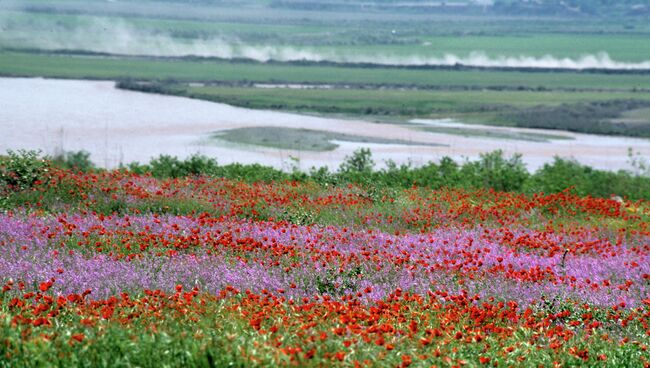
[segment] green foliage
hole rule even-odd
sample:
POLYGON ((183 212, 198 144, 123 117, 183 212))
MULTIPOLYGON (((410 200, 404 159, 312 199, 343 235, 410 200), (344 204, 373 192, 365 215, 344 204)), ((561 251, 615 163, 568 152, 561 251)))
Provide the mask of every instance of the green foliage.
POLYGON ((247 165, 243 164, 236 163, 220 166, 213 174, 217 176, 249 182, 261 182, 282 181, 291 180, 297 176, 294 174, 289 174, 271 167, 258 164, 249 164, 247 165))
POLYGON ((159 178, 166 177, 176 178, 181 177, 187 175, 183 164, 177 157, 173 157, 168 155, 160 155, 159 157, 155 158, 150 161, 151 171, 152 175, 159 178))
POLYGON ((161 155, 157 158, 154 158, 150 163, 151 168, 151 172, 154 177, 167 177, 176 178, 188 175, 184 163, 176 157, 174 157, 167 155, 161 155))
POLYGON ((40 157, 40 151, 17 150, 19 151, 7 150, 7 157, 0 159, 0 185, 10 189, 19 190, 30 188, 38 182, 42 182, 47 180, 47 175, 50 165, 48 161, 40 157))
POLYGON ((95 168, 94 163, 90 159, 90 153, 86 151, 78 151, 76 152, 66 152, 60 155, 56 156, 52 158, 52 164, 64 168, 77 170, 85 172, 89 171, 95 168))
MULTIPOLYGON (((326 167, 312 168, 307 172, 301 172, 294 166, 291 173, 258 164, 230 164, 221 166, 213 159, 199 155, 194 155, 185 160, 163 155, 144 165, 135 163, 126 168, 141 175, 147 173, 160 178, 175 178, 193 175, 205 175, 252 182, 291 181, 311 181, 324 186, 354 183, 370 188, 408 188, 414 186, 434 188, 451 187, 492 189, 502 191, 534 193, 539 192, 551 193, 563 191, 570 188, 577 194, 585 196, 609 197, 613 194, 634 199, 650 198, 650 177, 625 171, 613 172, 594 169, 571 160, 556 158, 554 162, 545 165, 532 175, 528 172, 519 153, 507 158, 501 150, 482 154, 478 160, 459 163, 448 157, 444 157, 437 163, 431 162, 420 167, 414 167, 410 164, 397 165, 390 160, 382 170, 375 170, 371 150, 362 147, 344 160, 336 173, 326 167)), ((310 217, 300 215, 300 222, 309 222, 310 217)), ((634 157, 642 167, 643 159, 634 157)))
POLYGON ((291 223, 299 225, 311 225, 316 223, 316 218, 314 214, 310 210, 300 206, 294 208, 289 208, 284 211, 282 215, 282 219, 284 219, 291 223))
MULTIPOLYGON (((81 317, 66 311, 65 324, 53 326, 51 339, 40 341, 34 339, 26 340, 21 337, 21 329, 14 328, 4 320, 0 325, 0 336, 3 336, 3 344, 0 344, 0 367, 185 367, 245 367, 251 365, 241 355, 238 350, 232 348, 232 342, 225 335, 242 331, 242 322, 223 317, 223 312, 218 305, 213 305, 214 311, 210 318, 203 318, 195 323, 182 318, 168 318, 158 326, 156 331, 151 331, 144 322, 140 321, 126 328, 119 323, 101 322, 101 330, 79 329, 81 317), (72 334, 84 332, 93 341, 81 349, 70 342, 72 334), (205 337, 199 340, 191 338, 179 338, 183 336, 191 336, 201 330, 205 337), (216 329, 214 315, 218 318, 216 329)), ((6 306, 0 313, 7 313, 6 306)), ((247 336, 243 334, 239 339, 243 339, 247 336)))
POLYGON ((650 136, 650 124, 644 123, 629 124, 612 122, 611 119, 618 118, 624 112, 646 107, 650 104, 646 101, 636 100, 612 100, 586 103, 566 104, 558 106, 538 106, 502 114, 501 118, 514 124, 519 127, 549 129, 555 129, 597 134, 639 136, 646 137, 650 136))
POLYGON ((529 174, 519 155, 514 155, 509 158, 505 158, 501 150, 481 155, 480 159, 476 161, 467 161, 461 165, 449 157, 443 157, 438 164, 431 162, 419 168, 414 168, 409 165, 398 166, 390 162, 385 169, 375 175, 374 182, 389 186, 409 187, 415 185, 436 188, 444 187, 489 188, 502 191, 520 191, 529 174))
POLYGON ((623 171, 613 172, 597 170, 574 161, 560 158, 556 158, 553 163, 547 163, 533 175, 525 184, 523 190, 529 193, 543 192, 548 193, 561 191, 570 188, 574 193, 584 196, 588 195, 596 197, 608 197, 615 195, 636 199, 645 199, 650 198, 650 178, 636 175, 623 171))
MULTIPOLYGON (((434 188, 451 187, 493 189, 499 191, 508 191, 532 193, 542 192, 547 193, 559 192, 569 189, 581 196, 609 197, 615 195, 632 199, 650 199, 650 179, 647 175, 647 164, 642 157, 630 156, 635 172, 624 171, 614 172, 593 169, 572 160, 558 158, 552 163, 548 163, 531 175, 527 170, 519 154, 506 158, 501 150, 482 154, 478 160, 459 163, 448 157, 444 157, 437 163, 431 162, 420 167, 414 167, 410 164, 397 165, 390 160, 382 170, 375 170, 371 151, 363 147, 347 157, 335 173, 326 167, 312 168, 307 172, 303 172, 294 167, 290 173, 260 164, 238 164, 218 165, 215 159, 196 154, 184 160, 167 155, 161 155, 147 164, 131 163, 125 169, 138 174, 149 174, 158 178, 176 178, 202 175, 220 177, 248 182, 295 181, 310 181, 325 186, 352 183, 375 189, 408 188, 415 186, 434 188)), ((0 208, 15 202, 36 200, 26 190, 38 182, 47 180, 50 162, 39 157, 39 151, 16 151, 8 151, 6 157, 0 158, 0 185, 13 194, 9 197, 5 195, 0 202, 0 208)), ((94 168, 87 152, 70 153, 54 161, 54 165, 86 171, 94 168)), ((286 215, 299 222, 308 224, 313 218, 313 214, 292 214, 286 215)), ((109 213, 122 210, 123 204, 107 203, 107 207, 100 211, 109 213)), ((56 195, 64 195, 69 188, 56 195)))
POLYGON ((358 278, 362 273, 362 270, 360 266, 356 266, 344 272, 339 272, 338 270, 328 269, 326 273, 322 278, 319 274, 316 277, 316 288, 320 294, 326 294, 334 296, 340 296, 350 292, 356 291, 356 282, 358 278))
POLYGON ((520 191, 529 174, 522 160, 520 154, 516 154, 509 158, 505 158, 501 149, 490 153, 481 154, 479 161, 469 162, 462 166, 460 173, 461 179, 473 187, 477 187, 490 188, 499 191, 520 191))
POLYGON ((370 149, 366 148, 359 148, 353 152, 351 156, 346 156, 344 160, 339 167, 338 175, 342 181, 351 182, 370 185, 372 182, 373 170, 375 163, 372 159, 372 155, 370 149))
POLYGON ((155 177, 160 178, 176 178, 197 175, 209 175, 214 173, 218 167, 216 160, 199 154, 195 154, 184 160, 168 155, 161 155, 151 160, 149 164, 142 165, 138 163, 134 163, 127 165, 127 169, 139 174, 150 173, 155 177))
POLYGON ((331 185, 337 183, 337 176, 326 167, 322 167, 318 168, 312 167, 309 171, 308 178, 319 184, 324 185, 331 185))

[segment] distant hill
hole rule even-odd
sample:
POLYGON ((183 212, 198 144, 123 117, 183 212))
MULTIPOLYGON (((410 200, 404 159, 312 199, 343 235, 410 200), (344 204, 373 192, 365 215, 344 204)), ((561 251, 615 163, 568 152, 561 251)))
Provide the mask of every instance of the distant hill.
POLYGON ((650 16, 650 1, 646 0, 452 0, 448 1, 422 0, 370 0, 366 1, 346 0, 274 0, 269 3, 271 7, 301 10, 324 11, 385 11, 418 12, 422 11, 452 13, 488 13, 508 15, 585 17, 583 16, 650 16))
POLYGON ((571 16, 650 16, 650 2, 646 0, 496 0, 493 4, 492 8, 493 12, 520 15, 548 15, 571 16))

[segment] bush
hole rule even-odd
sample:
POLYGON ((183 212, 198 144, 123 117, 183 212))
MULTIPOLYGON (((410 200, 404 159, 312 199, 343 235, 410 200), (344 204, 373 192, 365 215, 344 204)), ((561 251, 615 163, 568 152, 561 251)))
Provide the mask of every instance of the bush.
POLYGON ((95 168, 94 163, 90 159, 90 153, 86 151, 79 151, 77 152, 67 152, 61 155, 52 158, 52 164, 64 168, 69 169, 73 169, 85 172, 89 171, 95 168))
POLYGON ((337 183, 337 179, 335 174, 330 171, 327 167, 319 167, 321 168, 312 167, 309 172, 308 178, 321 185, 332 185, 337 183))
POLYGON ((529 193, 542 192, 558 192, 568 188, 574 193, 582 196, 609 197, 614 194, 632 199, 650 199, 650 178, 642 176, 633 175, 626 171, 613 172, 597 170, 572 160, 561 159, 556 157, 552 164, 546 164, 534 174, 526 184, 523 190, 529 193))
POLYGON ((257 164, 246 165, 237 163, 221 166, 213 159, 197 154, 183 161, 173 156, 162 155, 154 159, 148 164, 133 163, 127 166, 128 170, 140 174, 149 173, 158 178, 174 178, 192 175, 204 175, 221 177, 249 182, 292 181, 312 181, 322 185, 336 185, 342 183, 354 183, 373 188, 381 187, 390 188, 408 188, 414 185, 431 188, 452 187, 493 189, 499 191, 508 191, 533 193, 540 192, 550 193, 563 191, 569 188, 575 193, 582 196, 608 197, 613 194, 634 199, 650 199, 650 178, 624 171, 616 172, 603 171, 579 164, 575 161, 556 158, 554 162, 545 165, 532 176, 526 169, 520 155, 516 154, 506 158, 501 150, 483 154, 475 161, 470 161, 460 164, 448 157, 443 157, 439 163, 431 162, 421 167, 413 167, 409 164, 398 165, 392 162, 387 162, 387 168, 374 172, 374 163, 370 149, 363 148, 356 151, 341 164, 338 172, 331 172, 327 167, 313 168, 307 173, 298 171, 295 166, 290 174, 274 168, 257 164))
POLYGON ((258 164, 251 164, 247 165, 237 163, 218 167, 220 168, 213 173, 217 176, 249 182, 269 182, 273 181, 294 179, 297 175, 293 174, 288 174, 280 170, 275 169, 275 168, 258 164))
POLYGON ((353 152, 352 156, 346 156, 343 163, 340 166, 339 171, 344 174, 349 173, 371 173, 375 164, 372 159, 372 155, 370 149, 366 148, 360 148, 353 152))
POLYGON ((17 151, 7 150, 7 156, 0 161, 0 184, 10 190, 21 190, 29 188, 41 182, 46 182, 50 164, 47 160, 40 158, 40 151, 26 150, 19 150, 17 151))
POLYGON ((159 157, 152 159, 149 165, 143 167, 138 164, 130 165, 129 168, 136 172, 149 171, 154 177, 161 178, 176 178, 194 175, 208 175, 212 174, 216 171, 218 166, 216 160, 198 154, 196 154, 185 160, 181 160, 176 157, 165 155, 160 155, 159 157))
POLYGON ((529 174, 522 160, 520 154, 516 154, 507 159, 503 155, 503 151, 499 150, 489 153, 481 154, 479 161, 469 162, 465 163, 460 170, 460 181, 471 187, 484 188, 490 188, 499 191, 520 191, 528 178, 529 174))

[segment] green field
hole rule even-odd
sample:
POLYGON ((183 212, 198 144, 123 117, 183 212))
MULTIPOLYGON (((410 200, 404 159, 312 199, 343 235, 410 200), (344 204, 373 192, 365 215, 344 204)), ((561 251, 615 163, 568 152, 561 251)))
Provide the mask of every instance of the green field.
POLYGON ((114 57, 57 55, 2 51, 0 55, 0 74, 6 76, 106 79, 134 78, 155 80, 172 79, 183 81, 234 81, 311 83, 366 84, 378 85, 385 84, 410 85, 424 87, 492 87, 570 89, 612 89, 629 90, 650 89, 650 75, 624 75, 560 72, 541 72, 487 71, 472 70, 466 71, 403 69, 393 68, 365 68, 330 66, 303 66, 286 64, 243 63, 209 60, 170 60, 150 58, 124 58, 114 57))
POLYGON ((393 89, 381 90, 377 89, 303 88, 257 88, 210 86, 189 86, 184 89, 187 94, 204 99, 263 109, 269 108, 326 112, 337 108, 344 112, 362 113, 367 109, 405 115, 412 109, 414 115, 430 113, 475 112, 504 109, 513 107, 523 108, 541 105, 550 106, 598 101, 637 99, 650 101, 650 93, 616 92, 510 91, 485 91, 415 90, 393 89))
POLYGON ((436 144, 420 143, 396 139, 387 139, 377 138, 315 130, 305 129, 298 129, 275 127, 254 127, 250 128, 239 128, 216 133, 212 135, 212 139, 225 141, 234 143, 294 150, 315 151, 330 151, 336 149, 339 145, 331 141, 340 141, 383 144, 391 144, 410 145, 431 146, 436 144))
POLYGON ((411 43, 402 45, 361 45, 320 47, 316 49, 333 54, 340 53, 375 55, 389 55, 435 57, 440 57, 446 54, 453 54, 465 57, 473 52, 480 52, 492 57, 509 56, 513 57, 524 56, 542 57, 551 55, 557 57, 578 59, 586 55, 591 55, 606 52, 613 60, 637 62, 646 60, 650 54, 650 38, 644 34, 623 35, 573 34, 548 34, 496 35, 432 36, 421 37, 411 43))
POLYGON ((457 135, 467 137, 491 138, 496 139, 519 140, 533 142, 548 142, 554 140, 562 140, 573 139, 569 137, 558 135, 533 133, 529 133, 506 131, 486 129, 465 128, 445 127, 423 127, 422 129, 433 133, 437 133, 457 135))
MULTIPOLYGON (((577 132, 641 136, 650 137, 650 119, 647 112, 650 105, 650 94, 629 92, 491 91, 472 91, 376 89, 309 89, 220 87, 215 86, 201 87, 184 87, 172 86, 169 93, 251 108, 358 115, 374 118, 387 116, 394 121, 416 117, 456 117, 466 122, 534 128, 559 128, 577 132)), ((471 135, 482 135, 509 139, 546 140, 550 137, 517 135, 511 136, 490 132, 470 131, 471 135)), ((446 129, 445 133, 468 135, 467 131, 460 129, 446 129)))
MULTIPOLYGON (((42 47, 41 39, 56 40, 62 44, 69 45, 75 42, 63 42, 81 32, 89 32, 88 38, 115 37, 111 33, 121 34, 119 27, 138 32, 138 36, 151 35, 169 35, 170 39, 181 44, 191 41, 202 41, 209 47, 211 39, 221 39, 233 42, 246 42, 255 46, 282 45, 326 55, 357 55, 439 57, 448 54, 466 56, 473 52, 483 52, 491 57, 508 56, 530 56, 539 57, 550 55, 561 58, 574 58, 606 52, 615 60, 633 62, 644 61, 650 53, 650 40, 646 32, 615 32, 611 34, 603 34, 596 31, 583 33, 559 33, 555 31, 557 24, 542 22, 543 26, 536 32, 531 32, 515 21, 508 23, 510 27, 517 27, 516 35, 495 20, 482 25, 480 32, 459 28, 458 24, 468 24, 459 20, 435 19, 429 23, 422 21, 412 24, 401 21, 374 23, 369 27, 363 27, 354 21, 343 27, 329 25, 333 20, 319 21, 307 18, 276 22, 265 19, 218 18, 209 20, 195 18, 185 19, 174 18, 164 14, 158 16, 132 15, 126 17, 97 9, 87 14, 45 13, 41 12, 8 10, 4 11, 3 33, 0 37, 0 45, 14 47, 42 47), (98 25, 109 24, 114 28, 95 34, 98 25)), ((79 42, 75 48, 83 49, 95 46, 95 51, 109 51, 108 47, 79 42)), ((48 47, 57 49, 57 41, 48 47)))

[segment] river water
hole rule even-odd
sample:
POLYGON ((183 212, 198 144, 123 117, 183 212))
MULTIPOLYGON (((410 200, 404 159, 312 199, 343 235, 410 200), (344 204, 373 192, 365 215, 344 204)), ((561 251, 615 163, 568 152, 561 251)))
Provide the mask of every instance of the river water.
MULTIPOLYGON (((427 132, 417 129, 418 124, 391 124, 311 116, 271 111, 245 109, 222 104, 179 97, 157 95, 115 89, 113 82, 19 78, 0 78, 0 153, 10 149, 39 149, 51 155, 64 151, 87 150, 97 165, 110 168, 134 161, 147 162, 153 157, 163 154, 186 157, 195 153, 201 153, 215 158, 222 164, 234 162, 263 164, 287 169, 297 157, 301 169, 317 166, 336 168, 345 157, 361 146, 371 148, 374 159, 381 167, 388 158, 398 163, 411 162, 416 165, 438 160, 445 155, 458 159, 465 157, 474 158, 481 153, 503 148, 507 154, 522 153, 529 169, 534 170, 557 155, 563 157, 573 157, 581 162, 598 168, 616 170, 628 167, 628 147, 632 147, 646 157, 650 157, 650 140, 618 137, 608 137, 562 132, 549 132, 570 136, 572 140, 554 140, 547 142, 532 142, 508 139, 471 137, 427 132), (333 151, 323 152, 295 151, 219 142, 208 138, 213 132, 234 128, 267 126, 316 129, 372 137, 406 140, 413 143, 435 143, 443 146, 337 142, 340 146, 333 151)), ((420 121, 420 125, 432 122, 420 121)))

